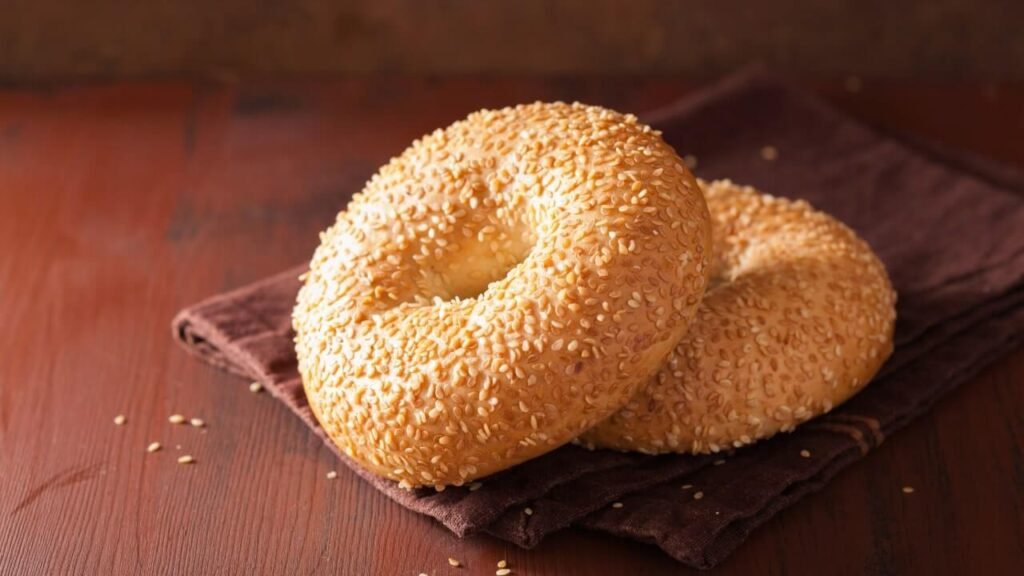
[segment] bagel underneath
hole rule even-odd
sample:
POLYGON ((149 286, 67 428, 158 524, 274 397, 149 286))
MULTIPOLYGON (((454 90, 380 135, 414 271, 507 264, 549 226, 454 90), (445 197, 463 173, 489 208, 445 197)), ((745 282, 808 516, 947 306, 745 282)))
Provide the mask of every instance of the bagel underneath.
POLYGON ((550 451, 617 411, 647 382, 685 331, 703 294, 709 269, 710 219, 698 184, 659 134, 628 116, 588 105, 536 104, 479 113, 422 138, 378 171, 322 236, 293 313, 300 372, 313 414, 339 448, 366 468, 407 486, 462 484, 550 451))
POLYGON ((870 248, 847 227, 806 204, 768 196, 724 180, 702 185, 712 218, 714 252, 711 283, 690 329, 649 384, 625 408, 582 436, 580 442, 586 446, 655 453, 675 452, 708 453, 741 446, 792 428, 848 399, 873 377, 892 350, 896 297, 885 270, 870 248))

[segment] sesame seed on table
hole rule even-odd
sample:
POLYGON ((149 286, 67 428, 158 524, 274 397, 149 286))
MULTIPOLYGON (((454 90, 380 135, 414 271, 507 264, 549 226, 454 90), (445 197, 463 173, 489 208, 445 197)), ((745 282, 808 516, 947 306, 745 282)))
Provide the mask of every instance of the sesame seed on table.
MULTIPOLYGON (((363 79, 221 85, 155 82, 0 91, 0 307, 5 317, 0 378, 0 574, 178 573, 452 574, 680 574, 688 571, 651 546, 572 529, 554 535, 530 551, 481 535, 459 540, 436 523, 398 507, 343 467, 298 420, 248 381, 222 373, 183 354, 169 339, 167 324, 180 307, 308 260, 328 224, 377 167, 402 151, 413 139, 482 107, 545 100, 576 100, 637 113, 666 103, 697 85, 668 79, 520 80, 363 79)), ((998 361, 823 488, 766 523, 713 574, 784 573, 886 573, 1010 573, 1022 563, 1019 516, 1024 500, 1012 470, 1023 469, 1018 415, 1024 410, 1024 350, 998 361)), ((1010 127, 1024 125, 1024 87, 906 82, 839 78, 808 85, 839 107, 885 131, 935 139, 1024 168, 1024 143, 1010 127)), ((681 478, 677 494, 712 515, 715 486, 690 486, 681 478)), ((784 146, 762 158, 762 147, 776 145, 768 137, 751 145, 751 161, 770 169, 786 162, 784 146)), ((563 353, 580 353, 586 343, 569 337, 558 345, 563 353)), ((810 466, 821 455, 796 450, 792 457, 810 466)), ((636 510, 625 497, 615 513, 627 517, 636 510)), ((536 411, 526 397, 515 411, 536 411)), ((627 306, 645 295, 621 294, 627 306)))

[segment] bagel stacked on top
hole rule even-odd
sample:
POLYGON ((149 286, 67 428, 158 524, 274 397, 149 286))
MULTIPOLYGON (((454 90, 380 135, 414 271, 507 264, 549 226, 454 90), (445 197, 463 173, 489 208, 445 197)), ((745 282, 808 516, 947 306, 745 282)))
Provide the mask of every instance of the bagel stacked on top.
POLYGON ((322 236, 293 314, 300 374, 313 412, 337 447, 368 469, 408 486, 461 484, 532 458, 567 443, 619 409, 644 386, 685 332, 704 292, 709 270, 710 218, 697 182, 658 133, 629 116, 592 106, 539 103, 494 111, 481 111, 417 141, 378 172, 322 236))
POLYGON ((882 266, 863 242, 841 224, 803 204, 773 198, 723 181, 701 188, 661 135, 630 116, 582 104, 537 103, 498 110, 484 110, 419 140, 379 170, 320 239, 293 314, 299 368, 311 409, 331 439, 357 463, 406 487, 459 485, 515 465, 577 439, 590 446, 649 452, 707 452, 740 445, 783 431, 840 403, 868 381, 891 351, 894 296, 882 266))

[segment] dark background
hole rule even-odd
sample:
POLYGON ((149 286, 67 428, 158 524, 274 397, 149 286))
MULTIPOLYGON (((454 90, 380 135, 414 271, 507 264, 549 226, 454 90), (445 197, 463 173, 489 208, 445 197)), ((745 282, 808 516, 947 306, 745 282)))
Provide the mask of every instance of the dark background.
POLYGON ((224 77, 277 76, 378 73, 432 75, 483 73, 499 74, 676 75, 698 78, 717 76, 755 59, 800 76, 856 75, 955 80, 1024 80, 1024 2, 1013 0, 860 0, 789 0, 769 2, 730 0, 598 0, 497 2, 441 0, 293 0, 130 1, 4 0, 0 5, 0 80, 11 82, 180 75, 224 77))

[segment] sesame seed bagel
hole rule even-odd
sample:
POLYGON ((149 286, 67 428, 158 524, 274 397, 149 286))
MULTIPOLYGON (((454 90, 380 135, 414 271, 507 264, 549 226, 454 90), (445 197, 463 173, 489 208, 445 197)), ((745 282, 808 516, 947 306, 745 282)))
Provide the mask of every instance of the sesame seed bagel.
POLYGON ((563 445, 622 407, 651 377, 690 324, 707 282, 711 221, 698 184, 660 134, 627 115, 582 104, 537 103, 499 110, 484 110, 420 139, 378 171, 320 239, 293 314, 300 374, 314 414, 338 448, 368 469, 408 487, 457 485, 499 471, 563 445))
POLYGON ((896 296, 884 268, 867 244, 846 226, 803 202, 776 198, 725 180, 702 184, 712 218, 714 258, 709 288, 689 329, 650 383, 620 411, 582 436, 583 445, 653 453, 678 452, 704 453, 742 446, 787 430, 846 401, 871 379, 892 351, 896 296))

